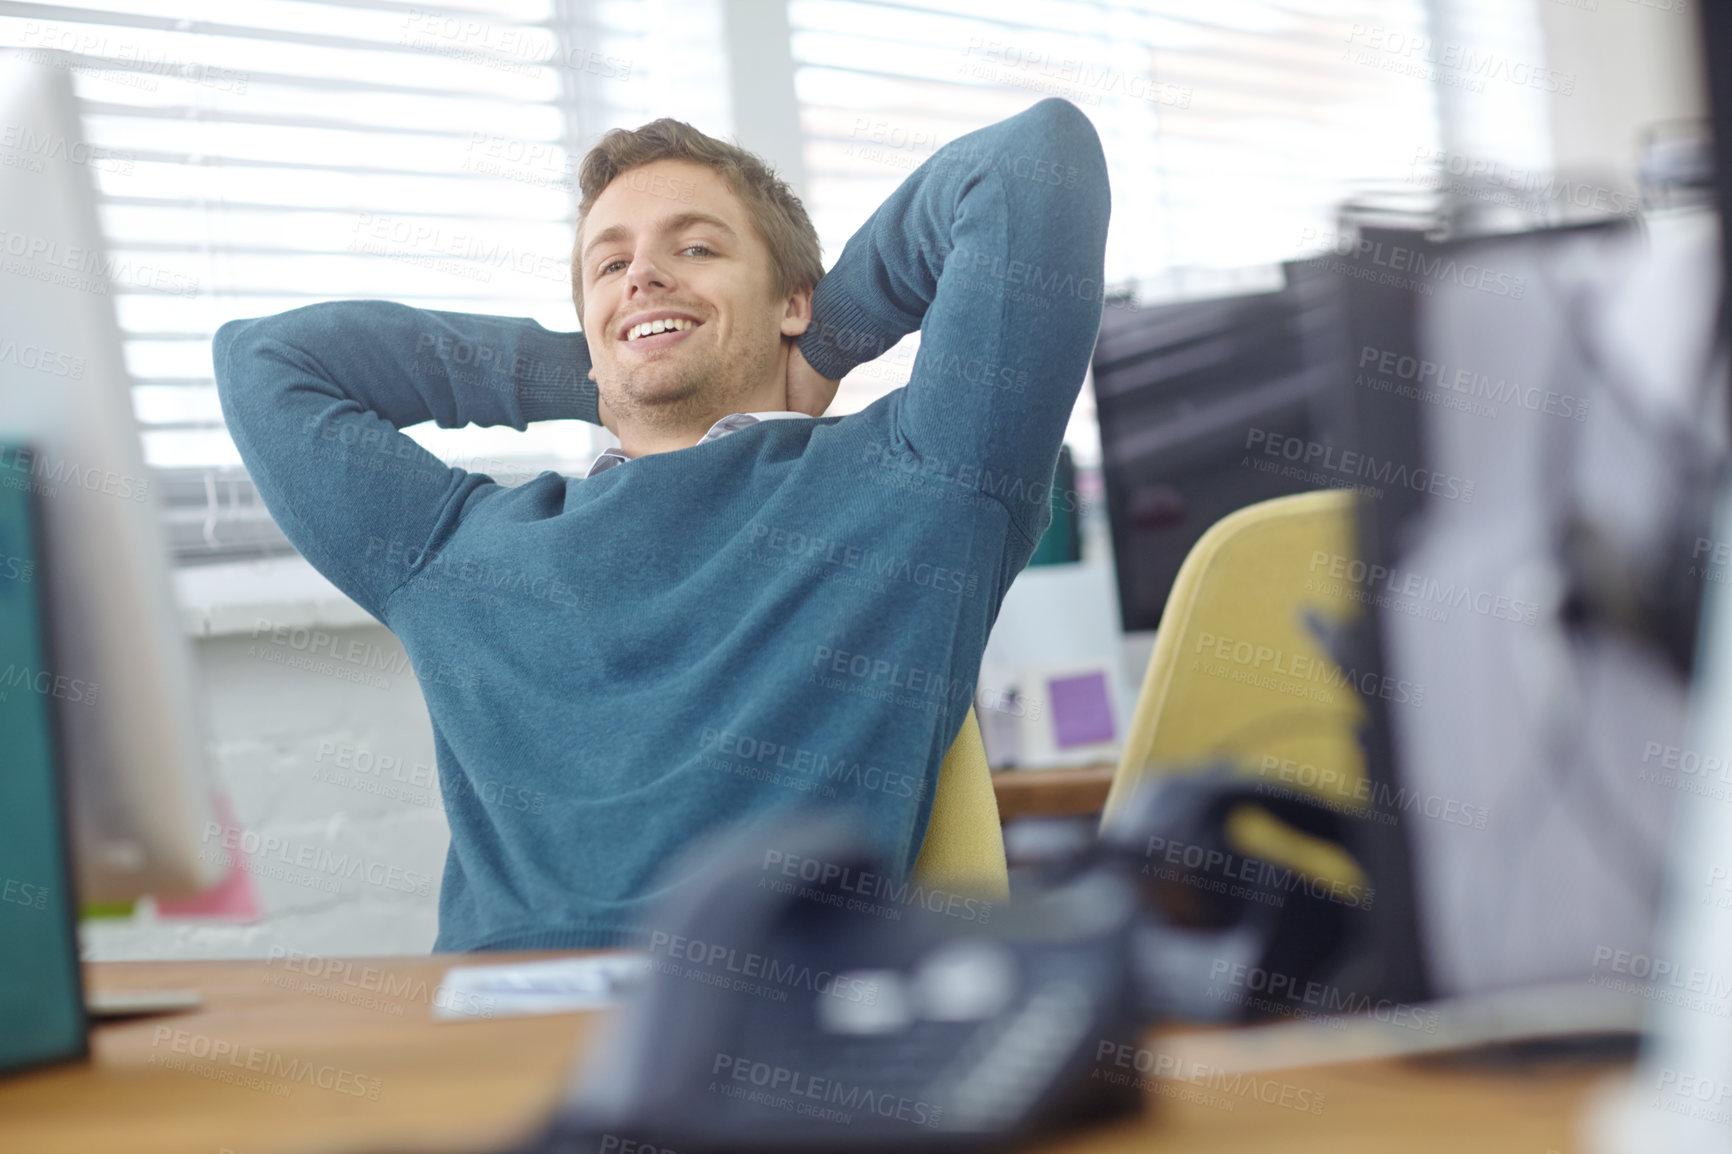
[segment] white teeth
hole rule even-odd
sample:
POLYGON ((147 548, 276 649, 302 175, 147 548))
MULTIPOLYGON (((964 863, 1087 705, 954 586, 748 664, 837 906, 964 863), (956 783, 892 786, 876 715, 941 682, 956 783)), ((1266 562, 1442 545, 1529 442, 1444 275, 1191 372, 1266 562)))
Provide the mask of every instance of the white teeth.
POLYGON ((672 318, 641 323, 628 330, 627 340, 632 341, 648 335, 653 335, 672 330, 685 330, 695 327, 695 322, 682 318, 672 318))

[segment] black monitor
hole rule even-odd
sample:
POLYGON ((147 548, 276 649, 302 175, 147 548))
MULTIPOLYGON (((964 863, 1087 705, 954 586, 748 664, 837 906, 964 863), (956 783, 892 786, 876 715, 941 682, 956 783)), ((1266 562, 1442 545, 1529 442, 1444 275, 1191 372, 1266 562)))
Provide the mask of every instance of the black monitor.
POLYGON ((1156 629, 1179 566, 1202 533, 1230 512, 1267 499, 1315 488, 1315 483, 1251 467, 1246 450, 1261 438, 1321 436, 1318 395, 1325 382, 1311 350, 1327 299, 1293 277, 1277 291, 1138 307, 1107 307, 1092 362, 1102 449, 1102 470, 1115 557, 1122 623, 1126 632, 1156 629))

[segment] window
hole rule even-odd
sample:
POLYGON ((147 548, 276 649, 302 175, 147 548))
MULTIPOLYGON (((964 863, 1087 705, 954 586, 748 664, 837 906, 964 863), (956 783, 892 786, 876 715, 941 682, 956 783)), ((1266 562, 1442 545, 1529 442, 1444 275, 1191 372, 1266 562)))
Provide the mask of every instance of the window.
MULTIPOLYGON (((1145 300, 1232 290, 1279 284, 1275 263, 1319 247, 1339 201, 1364 186, 1408 185, 1426 166, 1439 138, 1433 84, 1382 45, 1427 34, 1423 0, 1222 0, 1208 5, 1182 0, 789 0, 797 88, 806 140, 807 198, 828 257, 834 259, 854 227, 909 173, 940 145, 1052 95, 1068 98, 1089 116, 1103 139, 1114 197, 1105 276, 1145 300)), ((879 362, 856 371, 844 384, 836 411, 859 409, 908 379, 917 333, 879 362)), ((1085 389, 1070 434, 1082 463, 1098 459, 1091 398, 1085 389)))
MULTIPOLYGON (((148 463, 157 468, 175 552, 188 559, 289 548, 257 501, 223 425, 211 375, 209 340, 220 322, 334 298, 382 297, 433 308, 532 316, 551 329, 576 328, 565 270, 575 213, 575 163, 603 130, 671 114, 723 138, 734 135, 722 0, 332 0, 96 0, 74 9, 0 0, 0 41, 70 66, 81 99, 110 256, 161 275, 116 281, 115 295, 148 463)), ((1339 201, 1359 190, 1427 180, 1440 153, 1438 90, 1459 106, 1493 109, 1451 143, 1517 156, 1543 155, 1544 114, 1509 117, 1507 101, 1463 102, 1461 94, 1506 83, 1537 54, 1532 7, 1485 0, 1439 0, 1446 33, 1514 44, 1518 59, 1474 49, 1446 71, 1422 0, 788 0, 789 45, 804 148, 805 196, 828 259, 903 177, 942 144, 1052 94, 1072 99, 1094 122, 1106 146, 1114 199, 1106 278, 1148 300, 1274 284, 1276 262, 1320 247, 1339 201)), ((580 471, 609 438, 576 422, 544 422, 527 431, 415 427, 410 434, 451 462, 512 482, 549 467, 580 471)), ((853 412, 906 381, 918 334, 846 380, 831 412, 853 412)), ((1083 465, 1095 459, 1092 400, 1085 389, 1071 433, 1083 465)))
MULTIPOLYGON (((157 470, 173 548, 181 558, 221 557, 289 548, 257 500, 223 424, 212 377, 209 343, 217 325, 230 318, 263 315, 326 299, 387 298, 424 307, 533 317, 553 330, 577 328, 566 269, 575 215, 575 163, 600 131, 671 111, 714 133, 729 133, 725 64, 712 49, 720 17, 714 2, 682 5, 679 22, 645 21, 661 5, 593 0, 457 0, 436 5, 377 0, 96 0, 75 9, 0 2, 0 43, 71 69, 91 153, 101 221, 116 273, 110 275, 148 464, 157 470)), ((550 467, 581 470, 605 442, 605 431, 563 420, 515 430, 418 426, 410 434, 449 461, 509 482, 550 467)))

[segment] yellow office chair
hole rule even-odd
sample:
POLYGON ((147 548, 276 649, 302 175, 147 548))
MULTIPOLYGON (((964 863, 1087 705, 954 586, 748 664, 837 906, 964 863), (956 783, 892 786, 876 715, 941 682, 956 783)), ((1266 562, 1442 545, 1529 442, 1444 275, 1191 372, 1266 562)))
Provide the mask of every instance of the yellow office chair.
POLYGON ((914 870, 915 880, 929 887, 1001 900, 1008 896, 1008 874, 995 793, 976 716, 971 707, 941 766, 928 826, 914 870))
MULTIPOLYGON (((1278 789, 1313 793, 1340 806, 1358 807, 1355 791, 1366 772, 1356 731, 1366 718, 1363 703, 1303 623, 1306 610, 1336 625, 1358 614, 1356 558, 1352 492, 1326 490, 1276 498, 1236 511, 1209 528, 1188 554, 1170 592, 1120 761, 1104 808, 1103 823, 1123 804, 1144 774, 1181 772, 1226 759, 1241 773, 1278 789)), ((1228 828, 1229 838, 1244 852, 1347 882, 1358 869, 1346 855, 1259 812, 1242 808, 1228 828)))

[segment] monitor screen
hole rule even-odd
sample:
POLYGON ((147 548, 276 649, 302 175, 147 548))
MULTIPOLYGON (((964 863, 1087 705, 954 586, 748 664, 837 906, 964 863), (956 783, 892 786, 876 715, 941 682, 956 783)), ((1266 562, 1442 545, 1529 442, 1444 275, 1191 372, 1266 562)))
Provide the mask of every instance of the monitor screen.
POLYGON ((1105 311, 1093 361, 1093 377, 1102 445, 1102 470, 1116 564, 1122 625, 1127 632, 1156 629, 1178 569, 1199 537, 1222 517, 1253 503, 1317 487, 1312 481, 1261 467, 1267 457, 1256 450, 1273 438, 1315 437, 1321 420, 1317 400, 1323 382, 1308 334, 1315 328, 1321 297, 1301 281, 1277 291, 1105 311))

